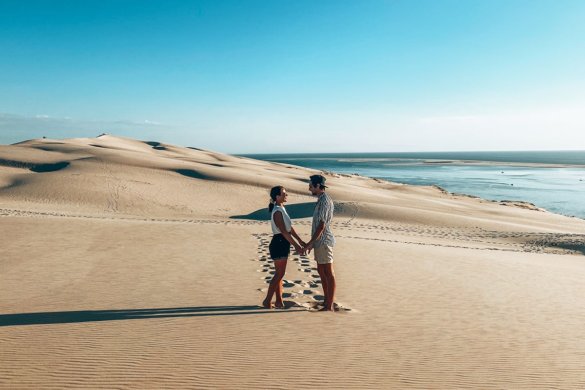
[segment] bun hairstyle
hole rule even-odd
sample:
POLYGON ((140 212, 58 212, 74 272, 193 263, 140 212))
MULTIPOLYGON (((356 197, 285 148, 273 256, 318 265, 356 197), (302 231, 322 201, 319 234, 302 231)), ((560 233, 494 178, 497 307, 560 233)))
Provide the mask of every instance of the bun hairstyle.
POLYGON ((281 186, 276 186, 272 188, 270 192, 270 202, 268 208, 270 213, 273 209, 275 204, 276 204, 276 197, 280 195, 282 190, 285 187, 281 186))

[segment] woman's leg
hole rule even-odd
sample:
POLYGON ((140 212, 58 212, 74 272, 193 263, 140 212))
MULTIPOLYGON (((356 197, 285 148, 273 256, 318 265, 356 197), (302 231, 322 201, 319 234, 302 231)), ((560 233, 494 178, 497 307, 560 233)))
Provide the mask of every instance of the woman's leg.
POLYGON ((275 306, 278 308, 283 308, 284 306, 283 300, 282 296, 283 288, 282 284, 286 269, 287 261, 286 259, 282 260, 275 261, 275 270, 276 268, 275 276, 277 280, 276 287, 275 293, 276 292, 275 306))
POLYGON ((274 259, 275 269, 275 273, 270 283, 268 290, 267 295, 262 305, 266 308, 272 308, 272 297, 276 292, 276 307, 283 307, 282 296, 282 287, 281 283, 285 273, 286 268, 287 258, 281 259, 274 259))

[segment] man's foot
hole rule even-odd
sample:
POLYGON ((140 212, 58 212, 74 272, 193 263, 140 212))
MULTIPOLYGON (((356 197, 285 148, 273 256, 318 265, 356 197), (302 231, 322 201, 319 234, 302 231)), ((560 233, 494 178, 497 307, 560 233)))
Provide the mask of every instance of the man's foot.
POLYGON ((275 303, 275 307, 277 308, 281 308, 281 309, 285 307, 284 302, 282 301, 276 301, 275 303))
POLYGON ((262 302, 262 306, 267 309, 272 309, 272 307, 273 307, 271 302, 266 300, 262 302))
POLYGON ((322 310, 323 311, 335 311, 334 304, 333 302, 329 303, 326 299, 324 302, 324 306, 322 310))

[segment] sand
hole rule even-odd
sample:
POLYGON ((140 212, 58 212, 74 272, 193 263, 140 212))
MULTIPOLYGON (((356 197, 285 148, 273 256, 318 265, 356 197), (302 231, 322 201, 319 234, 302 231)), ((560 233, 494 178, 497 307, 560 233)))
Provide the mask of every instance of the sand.
POLYGON ((328 175, 329 191, 337 206, 333 224, 339 312, 325 313, 313 310, 323 296, 313 257, 291 256, 285 278, 285 310, 259 308, 273 270, 266 248, 271 236, 266 210, 269 187, 282 183, 290 193, 287 207, 299 234, 308 238, 314 201, 307 189, 307 179, 315 170, 230 156, 215 152, 105 135, 97 138, 57 140, 39 139, 0 148, 0 387, 9 389, 56 388, 158 389, 162 388, 297 389, 305 388, 490 389, 585 388, 585 299, 585 221, 536 209, 520 202, 504 204, 445 192, 433 187, 416 187, 355 176, 328 175))

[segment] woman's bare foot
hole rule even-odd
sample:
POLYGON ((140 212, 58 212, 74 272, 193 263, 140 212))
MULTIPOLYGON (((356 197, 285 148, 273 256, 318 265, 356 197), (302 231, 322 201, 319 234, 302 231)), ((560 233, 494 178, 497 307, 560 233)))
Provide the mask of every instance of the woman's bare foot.
POLYGON ((272 307, 273 307, 271 302, 266 300, 262 302, 262 306, 267 309, 272 309, 272 307))

